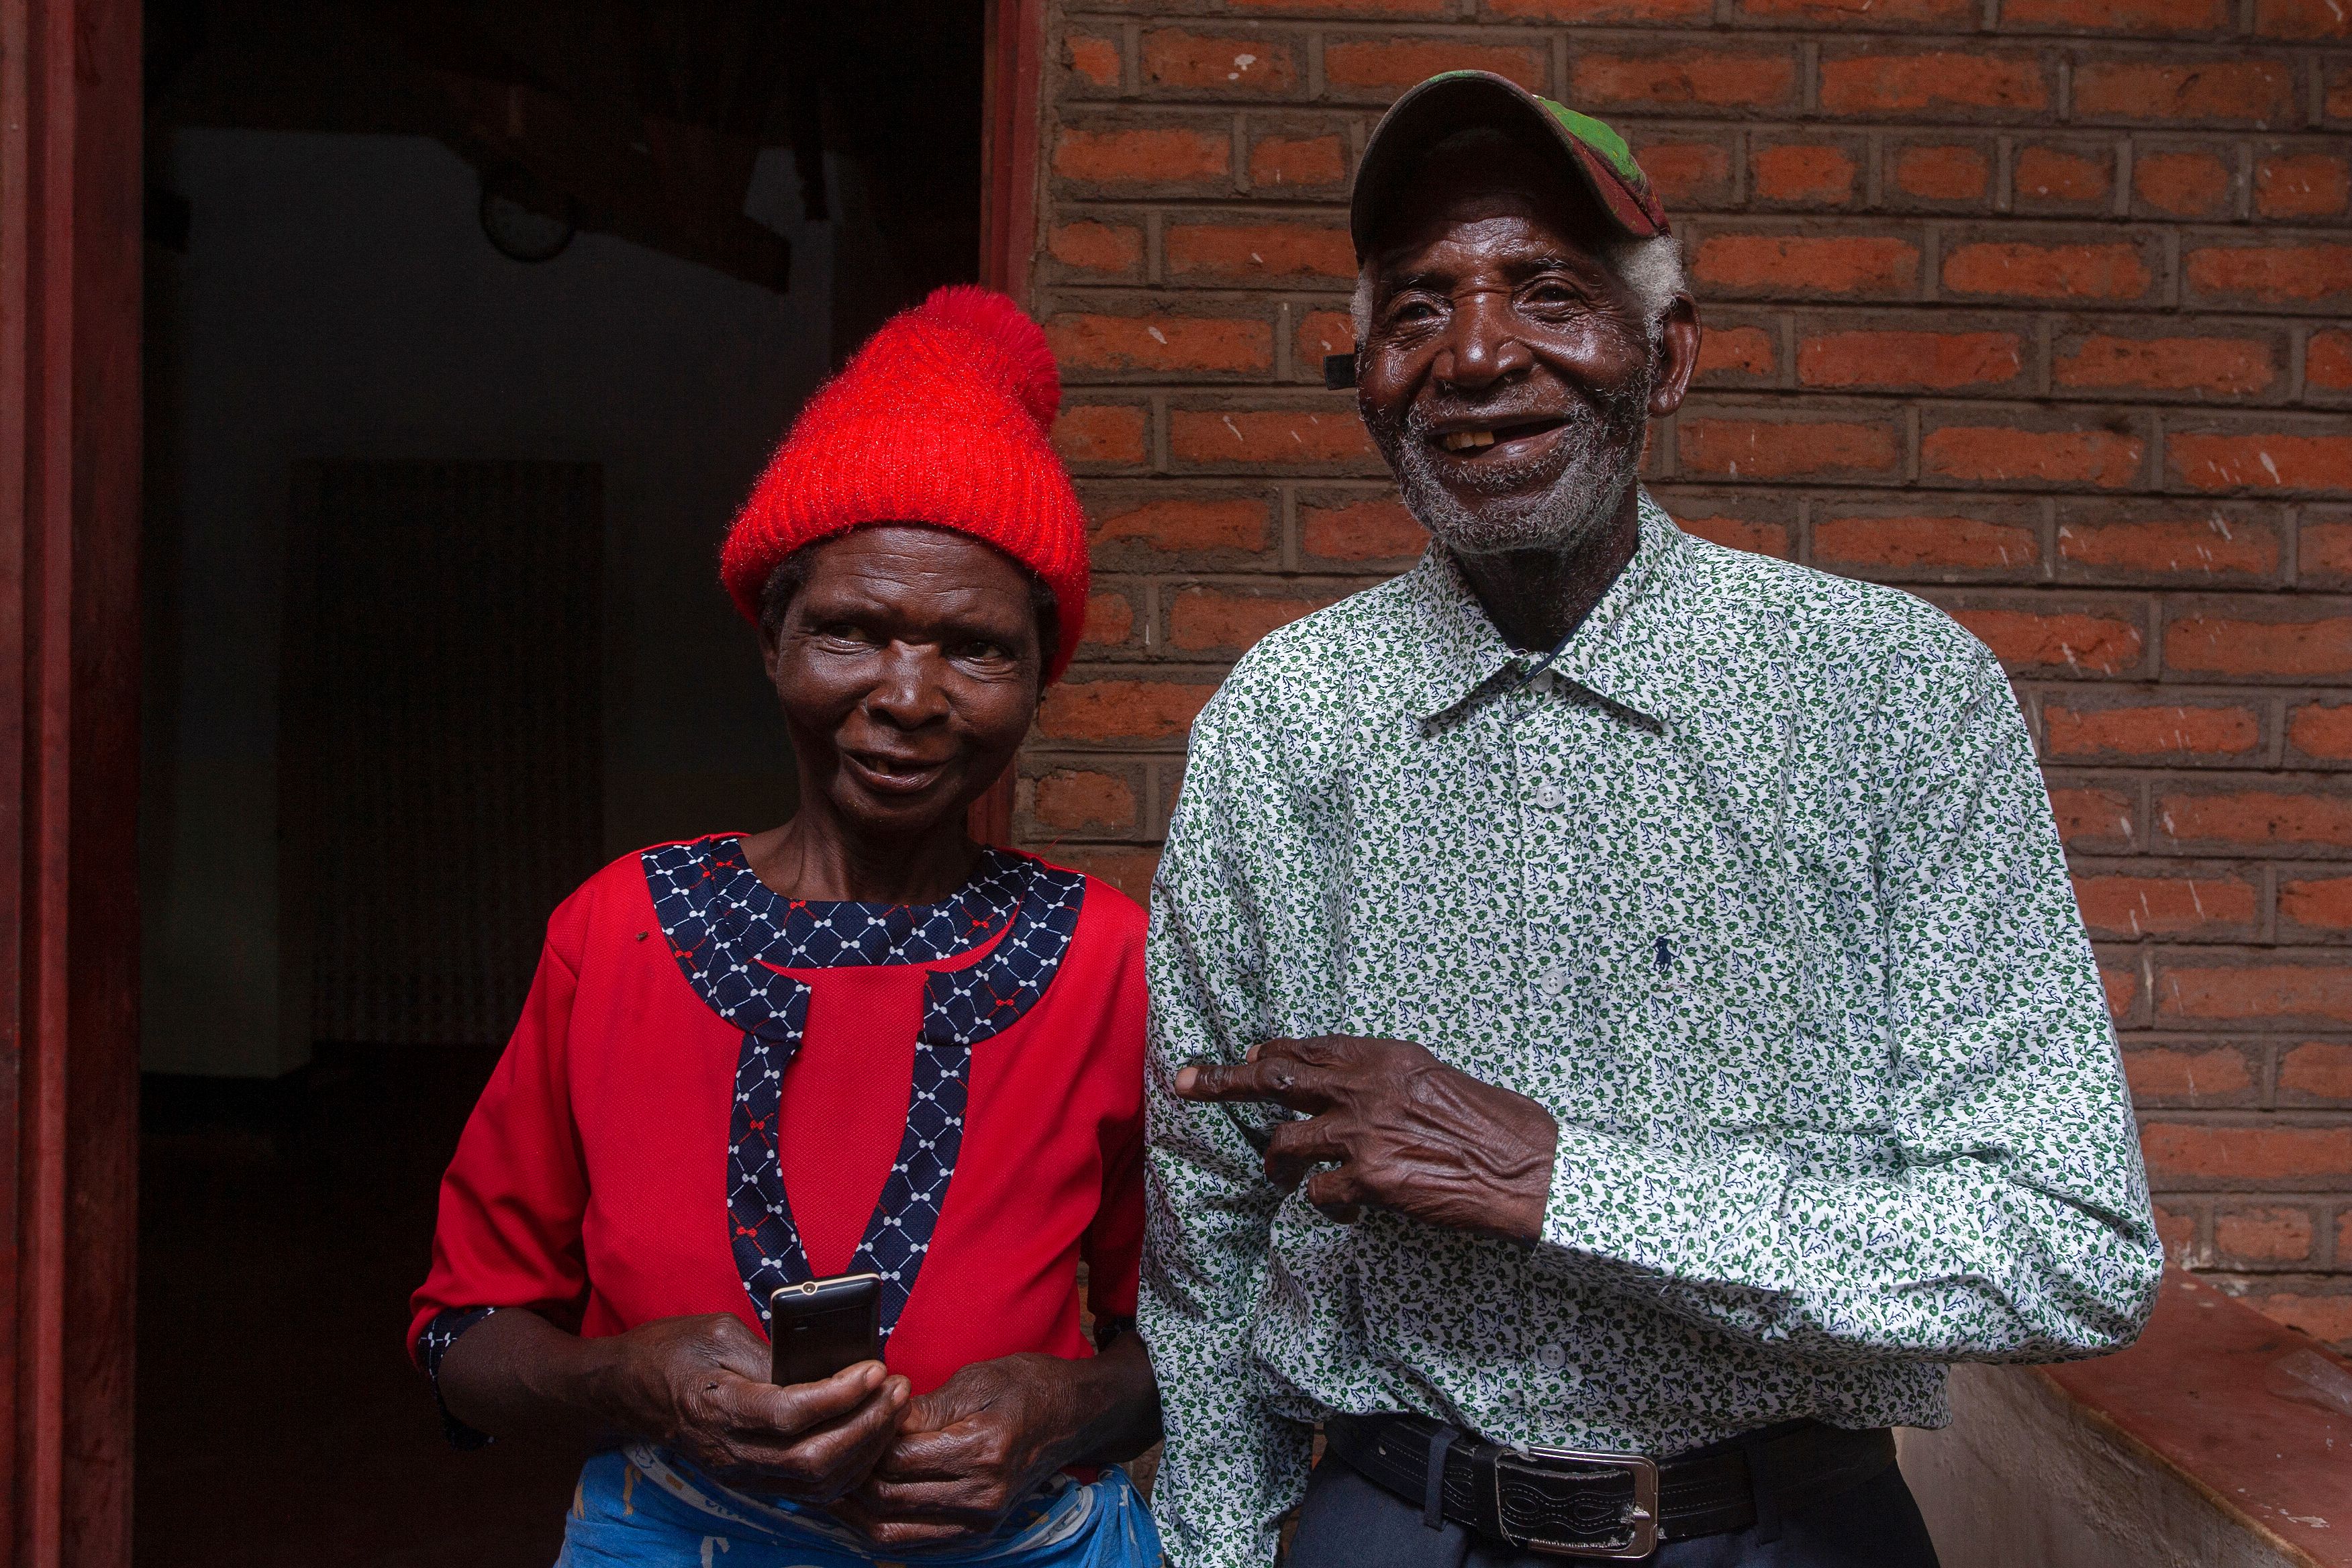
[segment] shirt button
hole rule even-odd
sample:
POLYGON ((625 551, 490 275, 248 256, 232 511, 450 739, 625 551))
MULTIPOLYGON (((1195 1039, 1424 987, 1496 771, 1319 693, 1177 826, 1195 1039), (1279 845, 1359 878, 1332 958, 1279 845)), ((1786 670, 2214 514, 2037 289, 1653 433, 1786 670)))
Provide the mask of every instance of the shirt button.
POLYGON ((1544 1343, 1538 1348, 1536 1357, 1539 1365, 1547 1371, 1558 1372, 1567 1365, 1567 1356, 1564 1347, 1557 1343, 1544 1343))
POLYGON ((1538 806, 1547 809, 1557 809, 1564 804, 1565 795, 1557 785, 1546 784, 1538 788, 1534 798, 1538 806))
POLYGON ((1539 987, 1546 995, 1555 996, 1564 991, 1570 982, 1567 971, 1559 966, 1554 966, 1544 971, 1538 981, 1539 987))

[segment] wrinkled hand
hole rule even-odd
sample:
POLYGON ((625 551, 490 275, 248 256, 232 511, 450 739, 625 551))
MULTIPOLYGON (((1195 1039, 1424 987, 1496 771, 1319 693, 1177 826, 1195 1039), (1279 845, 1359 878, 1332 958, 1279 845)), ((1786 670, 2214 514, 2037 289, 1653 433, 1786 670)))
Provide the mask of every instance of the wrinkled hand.
POLYGON ((1083 1414, 1072 1408, 1075 1363, 1053 1355, 1023 1353, 967 1365, 930 1394, 913 1399, 901 1418, 898 1436, 860 1485, 831 1510, 885 1547, 906 1548, 987 1534, 1048 1475, 1070 1462, 1083 1414))
POLYGON ((1332 1036, 1306 1039, 1276 1039, 1253 1048, 1242 1064, 1188 1063, 1175 1075, 1176 1094, 1193 1100, 1267 1102, 1308 1114, 1276 1127, 1265 1152, 1266 1174, 1286 1192, 1304 1184, 1307 1201, 1335 1219, 1352 1224, 1365 1206, 1383 1207, 1431 1224, 1530 1242, 1539 1238, 1559 1136, 1555 1119, 1538 1103, 1448 1067, 1417 1043, 1332 1036))
POLYGON ((815 1504, 829 1503, 865 1479, 894 1437, 910 1388, 905 1377, 887 1374, 879 1362, 862 1362, 823 1382, 778 1387, 767 1382, 771 1350, 760 1337, 731 1314, 670 1318, 645 1324, 609 1342, 615 1367, 605 1403, 616 1426, 662 1441, 696 1465, 740 1489, 815 1504))

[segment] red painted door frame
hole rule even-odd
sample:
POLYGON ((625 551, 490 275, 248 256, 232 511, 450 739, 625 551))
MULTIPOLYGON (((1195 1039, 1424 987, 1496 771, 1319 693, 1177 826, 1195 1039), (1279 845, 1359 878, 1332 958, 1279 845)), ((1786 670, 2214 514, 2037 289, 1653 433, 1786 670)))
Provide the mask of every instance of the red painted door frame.
MULTIPOLYGON (((981 280, 1028 304, 1035 237, 1035 205, 1040 132, 1039 100, 1045 26, 1044 0, 987 0, 981 280)), ((1010 844, 1017 762, 970 809, 969 832, 982 844, 1010 844)))
POLYGON ((136 1133, 138 928, 136 897, 141 251, 140 8, 134 0, 0 0, 0 1538, 16 1568, 125 1568, 129 1561, 136 1133))

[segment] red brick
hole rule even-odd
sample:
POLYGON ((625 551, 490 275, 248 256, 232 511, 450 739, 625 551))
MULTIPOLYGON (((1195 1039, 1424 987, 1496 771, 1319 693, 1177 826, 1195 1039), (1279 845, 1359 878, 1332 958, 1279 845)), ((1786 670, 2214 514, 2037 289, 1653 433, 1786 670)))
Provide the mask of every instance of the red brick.
POLYGON ((2147 443, 2137 435, 2095 428, 2040 430, 2004 426, 1949 426, 1926 432, 1920 442, 1921 472, 1955 479, 2000 484, 2050 483, 2118 488, 2133 485, 2142 470, 2147 443))
POLYGON ((2326 302, 2331 297, 2352 294, 2352 244, 2315 243, 2305 245, 2272 244, 2264 247, 2202 247, 2189 252, 2185 265, 2189 284, 2200 294, 2246 300, 2259 304, 2291 305, 2326 302))
POLYGON ((2041 556, 2036 531, 2018 525, 1955 515, 1864 516, 1828 516, 1815 521, 1812 533, 1813 560, 1828 568, 2013 570, 2035 564, 2041 556))
POLYGON ((1298 72, 1292 50, 1286 45, 1262 37, 1201 35, 1172 27, 1146 32, 1142 37, 1141 63, 1143 82, 1147 87, 1175 88, 1207 93, 1251 92, 1276 95, 1288 94, 1297 85, 1298 72))
POLYGON ((1921 387, 1937 391, 2014 381, 2023 371, 2023 342, 2017 333, 2004 331, 1845 331, 1802 338, 1798 348, 1798 379, 1802 385, 1833 387, 1921 387))
POLYGON ((1696 280, 1727 289, 1775 295, 1803 294, 1885 298, 1908 296, 1917 289, 1920 258, 1918 247, 1907 238, 1874 236, 1814 236, 1712 233, 1704 236, 1691 265, 1696 280))
POLYGON ((1065 461, 1072 463, 1141 463, 1145 457, 1146 410, 1130 405, 1065 405, 1053 430, 1054 445, 1065 461))
POLYGON ((2054 820, 2063 844, 2069 851, 2093 851, 2103 848, 2129 849, 2136 837, 2133 797, 2112 788, 2084 786, 2052 786, 2049 791, 2054 820))
POLYGON ((1385 497, 1330 505, 1303 505, 1301 509, 1301 549, 1307 555, 1326 560, 1357 562, 1396 560, 1418 556, 1427 543, 1427 534, 1398 499, 1385 497))
POLYGON ((1775 22, 1834 25, 1859 25, 1879 27, 1908 26, 1966 29, 1973 26, 1977 9, 1970 0, 1735 0, 1735 13, 1739 19, 1766 23, 1775 22))
POLYGON ((2060 206, 2075 207, 2104 203, 2109 195, 2113 174, 2111 155, 2093 155, 2078 150, 2044 145, 2029 145, 2019 150, 2012 170, 2012 192, 2021 210, 2060 206))
POLYGON ((2209 580, 2230 577, 2265 577, 2278 572, 2283 548, 2275 528, 2244 521, 2231 525, 2211 518, 2062 521, 2057 531, 2060 560, 2108 575, 2137 579, 2173 577, 2209 580))
POLYGON ((1056 740, 1096 742, 1157 742, 1181 738, 1216 689, 1213 685, 1190 682, 1125 679, 1066 680, 1046 690, 1037 721, 1041 733, 1056 740))
POLYGON ((1156 184, 1223 180, 1231 172, 1232 144, 1230 133, 1176 128, 1139 128, 1098 131, 1064 129, 1054 153, 1054 172, 1062 178, 1098 184, 1156 184))
POLYGON ((1533 91, 1543 91, 1548 85, 1549 52, 1540 45, 1481 44, 1433 38, 1385 38, 1327 43, 1324 51, 1324 78, 1330 86, 1392 96, 1439 72, 1460 69, 1484 70, 1505 77, 1533 91))
POLYGON ((1305 314, 1297 330, 1294 352, 1299 372, 1318 380, 1324 356, 1351 352, 1354 346, 1352 317, 1345 311, 1316 310, 1305 314))
POLYGON ((1850 205, 1855 197, 1858 169, 1854 157, 1843 147, 1827 143, 1782 143, 1754 146, 1750 157, 1750 190, 1756 199, 1774 204, 1835 206, 1850 205))
POLYGON ((2233 20, 2231 0, 2003 0, 2000 20, 2005 28, 2093 33, 2154 34, 2224 31, 2233 20))
POLYGON ((1272 368, 1272 328, 1265 321, 1168 315, 1135 316, 1070 314, 1054 316, 1044 323, 1047 338, 1063 366, 1068 370, 1263 373, 1272 368))
POLYGON ((2307 1209, 2273 1206, 2224 1209, 2216 1213, 2214 1229, 2215 1245, 2222 1253, 2233 1258, 2257 1262, 2286 1262, 2305 1260, 2310 1255, 2315 1234, 2311 1213, 2307 1209))
POLYGON ((2138 202, 2165 215, 2179 217, 2221 217, 2229 216, 2234 182, 2231 168, 2218 156, 2203 153, 2148 152, 2134 158, 2133 188, 2138 202))
POLYGON ((2321 218, 2341 216, 2352 193, 2352 171, 2344 158, 2317 153, 2292 154, 2273 153, 2256 163, 2254 210, 2263 216, 2283 218, 2321 218))
POLYGON ((1771 421, 1685 414, 1678 423, 1677 444, 1683 472, 1713 477, 1776 479, 1854 476, 1899 477, 1901 445, 1900 426, 1889 416, 1844 420, 1771 421))
POLYGON ((2352 877, 2284 879, 2279 885, 2279 915, 2284 924, 2313 931, 2342 932, 2352 929, 2352 877))
POLYGON ((1891 176, 1896 188, 1906 195, 1936 201, 1978 201, 1990 190, 1991 163, 1983 151, 1968 145, 1908 145, 1896 152, 1891 164, 1891 176))
POLYGON ((1451 0, 1228 0, 1227 10, 1234 12, 1282 12, 1342 16, 1357 16, 1378 18, 1450 16, 1454 8, 1451 0))
POLYGON ((2323 113, 2328 121, 2352 120, 2352 67, 2335 65, 2326 70, 2323 90, 2323 113))
POLYGON ((2061 387, 2151 392, 2199 392, 2219 396, 2241 396, 2266 391, 2278 378, 2279 367, 2270 341, 2259 338, 2206 336, 2139 338, 2091 331, 2061 347, 2053 359, 2053 383, 2061 387))
POLYGON ((2310 1099, 2352 1102, 2352 1045, 2325 1042, 2310 1042, 2293 1047, 2281 1057, 2277 1081, 2282 1091, 2310 1099))
POLYGON ((2166 453, 2168 470, 2178 481, 2194 489, 2212 490, 2240 488, 2352 490, 2352 436, 2231 435, 2177 431, 2167 437, 2166 453))
POLYGON ((2243 1052, 2231 1048, 2143 1047, 2126 1051, 2123 1058, 2127 1079, 2136 1100, 2183 1105, 2242 1103, 2252 1098, 2256 1085, 2243 1052))
POLYGON ((1176 409, 1170 413, 1170 450, 1178 461, 1206 464, 1325 464, 1365 458, 1376 454, 1369 435, 1352 407, 1336 404, 1328 412, 1280 409, 1176 409))
POLYGON ((1822 58, 1819 68, 1819 102, 1824 111, 1834 114, 1885 114, 1950 110, 2039 111, 2048 107, 2053 94, 2047 67, 2036 55, 1979 49, 1909 54, 1874 50, 1822 58))
POLYGON ((2259 37, 2304 40, 2352 37, 2352 11, 2348 11, 2341 0, 2255 0, 2254 30, 2259 37))
POLYGON ((1052 858, 1103 880, 1138 902, 1146 902, 1161 853, 1158 848, 1093 846, 1055 846, 1052 858))
POLYGON ((2101 962, 2097 968, 2110 1016, 2119 1024, 2130 1018, 2137 1006, 2140 981, 2136 968, 2101 962))
POLYGON ((1171 647, 1190 652, 1229 652, 1238 654, 1271 631, 1328 605, 1329 598, 1243 593, 1205 586, 1190 586, 1178 590, 1169 612, 1169 635, 1171 647))
POLYGON ((1704 23, 1712 17, 1713 0, 1486 0, 1481 8, 1485 15, 1505 19, 1594 26, 1620 23, 1704 23))
POLYGON ((1946 254, 1942 272, 1944 288, 1958 293, 2053 300, 2130 300, 2147 294, 2155 279, 2140 247, 2131 242, 2042 244, 2010 241, 1981 241, 1958 245, 1946 254))
POLYGON ((1775 334, 1762 328, 1744 325, 1718 328, 1706 331, 1702 340, 1696 374, 1702 379, 1713 376, 1770 377, 1774 373, 1777 357, 1775 334))
POLYGON ((1354 279, 1358 272, 1351 242, 1346 227, 1280 223, 1192 222, 1170 225, 1164 238, 1167 267, 1172 275, 1223 279, 1257 279, 1285 278, 1354 279))
POLYGON ((1981 641, 2011 670, 2062 669, 2108 676, 2137 668, 2143 647, 2140 630, 2128 622, 2083 612, 2042 612, 1991 607, 1958 607, 1948 613, 1981 641))
POLYGON ((2236 935, 2254 923, 2258 911, 2258 891, 2252 883, 2232 876, 2199 878, 2164 875, 2075 875, 2074 886, 2083 921, 2095 938, 2132 939, 2148 936, 2236 935))
POLYGON ((2175 58, 2137 58, 2080 62, 2074 74, 2072 101, 2074 117, 2145 121, 2168 120, 2210 122, 2284 121, 2294 113, 2294 95, 2293 66, 2282 60, 2222 58, 2191 61, 2175 58))
POLYGON ((2325 579, 2352 579, 2352 523, 2305 521, 2300 531, 2298 555, 2299 575, 2307 584, 2325 579))
POLYGON ((2218 678, 2284 678, 2322 681, 2352 678, 2352 616, 2305 614, 2294 617, 2242 618, 2220 614, 2181 616, 2168 624, 2163 654, 2168 673, 2218 678))
POLYGON ((1588 108, 1622 107, 1654 112, 1662 105, 1694 105, 1713 108, 1796 108, 1798 101, 1798 58, 1793 49, 1707 48, 1684 47, 1651 49, 1598 49, 1577 52, 1570 68, 1572 101, 1588 108))
POLYGON ((1120 48, 1117 38, 1074 32, 1065 39, 1065 61, 1073 72, 1098 87, 1115 88, 1119 84, 1121 74, 1120 48))
POLYGON ((2352 801, 2339 793, 2303 792, 2283 789, 2247 788, 2223 791, 2168 791, 2157 801, 2155 821, 2168 837, 2178 842, 2235 846, 2275 851, 2309 848, 2352 849, 2352 801))
POLYGON ((1670 214, 1688 205, 1715 205, 1727 200, 1730 190, 1730 160, 1726 147, 1709 142, 1666 142, 1636 146, 1638 161, 1670 214))
POLYGON ((2352 1173, 2352 1127, 2231 1126, 2151 1121, 2143 1129, 2143 1146, 2151 1176, 2158 1179, 2303 1180, 2352 1173))
POLYGON ((1082 221, 1055 226, 1048 235, 1048 254, 1055 260, 1076 269, 1108 274, 1127 275, 1139 271, 1143 252, 1142 229, 1130 225, 1110 225, 1091 221, 1082 221))
POLYGON ((1794 552, 1789 529, 1784 524, 1727 517, 1681 517, 1675 520, 1684 531, 1724 546, 1786 560, 1793 560, 1794 552))
POLYGON ((1295 138, 1266 136, 1251 145, 1248 162, 1249 178, 1254 188, 1338 184, 1347 178, 1346 154, 1341 140, 1334 134, 1295 138))
POLYGON ((2315 331, 2305 344, 2305 384, 2308 388, 2335 391, 2352 390, 2352 331, 2315 331))
POLYGON ((2352 703, 2339 704, 2321 701, 2299 705, 2289 710, 2286 733, 2291 745, 2305 757, 2334 761, 2352 761, 2352 703))
POLYGON ((2262 738, 2262 725, 2256 711, 2242 705, 2166 705, 2074 707, 2053 700, 2045 706, 2043 721, 2047 752, 2053 760, 2095 761, 2243 758, 2258 750, 2262 738))
POLYGON ((2152 1213, 2159 1242, 2167 1262, 2176 1268, 2187 1267, 2196 1244, 2198 1215, 2194 1209, 2158 1203, 2152 1205, 2152 1213))
POLYGON ((1116 648, 1128 644, 1134 631, 1135 615, 1133 604, 1123 593, 1105 592, 1090 595, 1087 600, 1081 646, 1097 648, 1116 648))
POLYGON ((1132 831, 1136 822, 1138 805, 1134 789, 1127 778, 1119 774, 1085 769, 1059 769, 1034 780, 1032 814, 1045 826, 1068 831, 1090 828, 1132 831))
POLYGON ((2246 1303, 2271 1319, 2341 1349, 2352 1339, 2352 1294, 2327 1294, 2301 1291, 2252 1291, 2242 1298, 2246 1303))
POLYGON ((1152 551, 1171 553, 1228 551, 1259 554, 1271 548, 1271 513, 1264 500, 1236 498, 1207 500, 1157 500, 1111 513, 1097 524, 1089 542, 1097 553, 1125 544, 1139 545, 1152 551))

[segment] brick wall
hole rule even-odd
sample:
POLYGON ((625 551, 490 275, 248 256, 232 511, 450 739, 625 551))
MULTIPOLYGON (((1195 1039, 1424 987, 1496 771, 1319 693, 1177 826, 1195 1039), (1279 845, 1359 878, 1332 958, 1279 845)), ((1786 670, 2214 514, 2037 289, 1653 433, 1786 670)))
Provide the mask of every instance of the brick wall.
POLYGON ((1144 891, 1178 782, 1187 724, 1236 655, 1267 629, 1400 569, 1420 548, 1346 395, 1319 390, 1320 356, 1347 346, 1346 181, 1380 106, 1431 71, 1465 64, 1496 70, 1611 120, 1636 143, 1685 240, 1708 333, 1698 391, 1654 433, 1649 477, 1668 510, 1709 538, 1908 587, 1944 606, 2006 659, 2041 747, 2146 1123, 2146 1146, 2174 1254, 2326 1339, 2352 1342, 2352 3, 2319 0, 1075 0, 1052 11, 1034 298, 1071 385, 1059 440, 1084 481, 1098 574, 1087 647, 1045 709, 1022 770, 1016 827, 1025 842, 1144 891))

